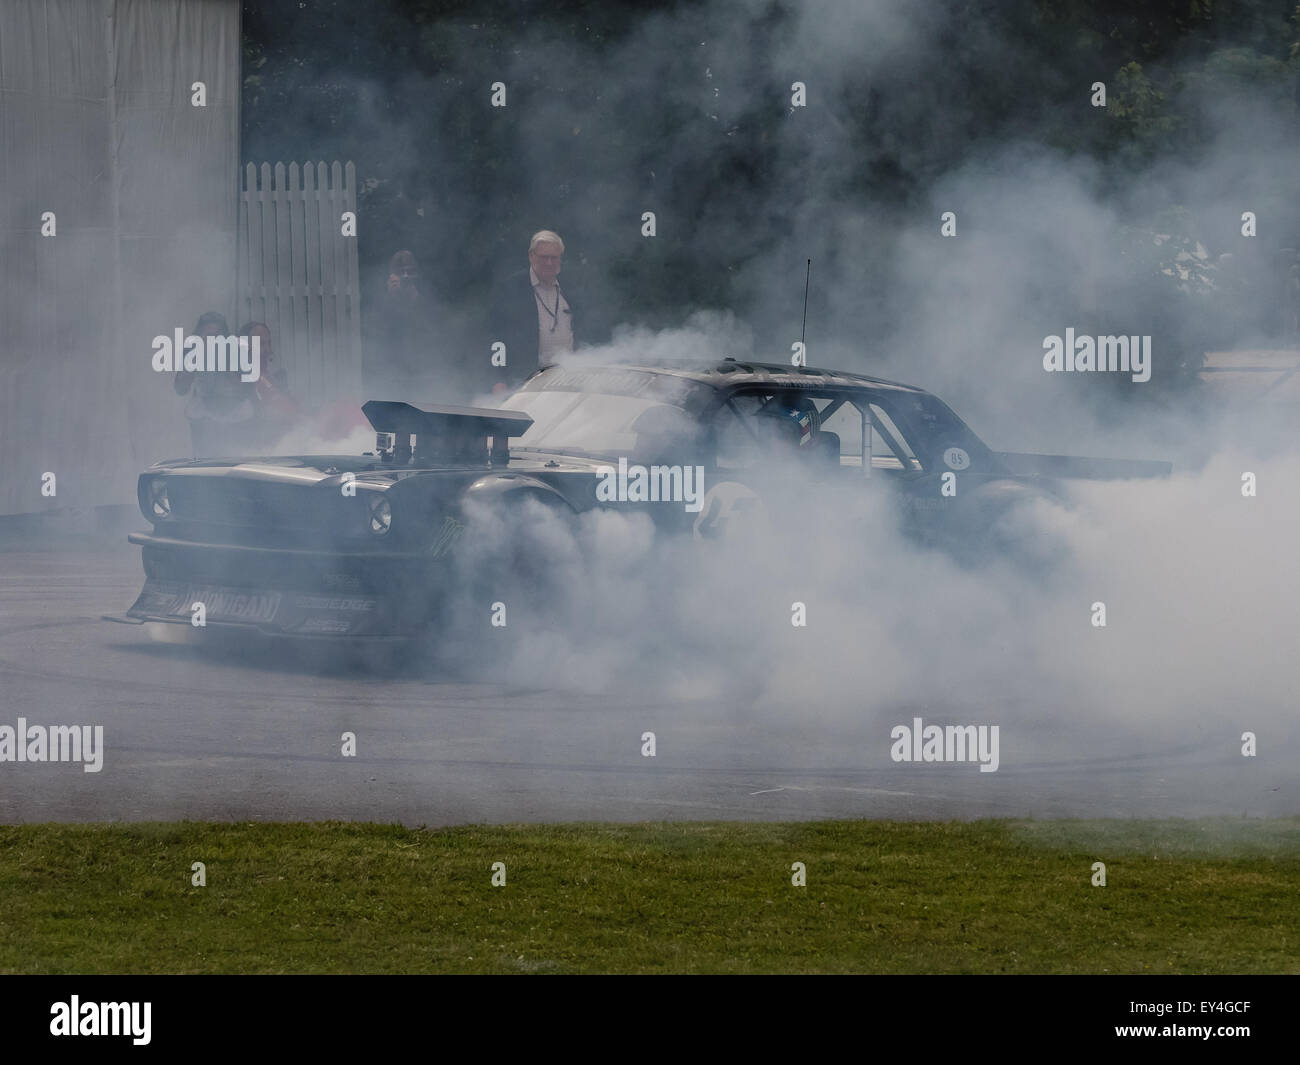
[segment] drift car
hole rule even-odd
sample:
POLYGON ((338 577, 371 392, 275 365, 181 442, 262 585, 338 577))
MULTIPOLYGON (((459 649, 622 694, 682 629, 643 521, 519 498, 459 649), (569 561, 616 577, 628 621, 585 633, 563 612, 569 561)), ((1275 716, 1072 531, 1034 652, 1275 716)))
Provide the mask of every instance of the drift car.
MULTIPOLYGON (((495 528, 521 531, 520 517, 538 504, 570 517, 600 507, 647 512, 661 531, 702 538, 719 537, 780 479, 815 485, 822 506, 841 493, 881 492, 904 510, 909 534, 940 539, 946 530, 986 527, 1023 499, 1047 491, 1061 477, 1118 478, 1163 476, 1170 464, 993 452, 946 404, 923 389, 851 373, 726 360, 710 365, 555 367, 540 370, 497 410, 370 401, 362 408, 376 432, 376 451, 365 454, 165 461, 153 466, 138 479, 139 507, 153 528, 128 537, 141 548, 146 584, 126 616, 133 621, 190 624, 200 603, 206 625, 240 626, 286 636, 367 638, 407 636, 433 621, 464 573, 465 545, 495 528)), ((545 568, 545 553, 532 548, 529 563, 545 568)))

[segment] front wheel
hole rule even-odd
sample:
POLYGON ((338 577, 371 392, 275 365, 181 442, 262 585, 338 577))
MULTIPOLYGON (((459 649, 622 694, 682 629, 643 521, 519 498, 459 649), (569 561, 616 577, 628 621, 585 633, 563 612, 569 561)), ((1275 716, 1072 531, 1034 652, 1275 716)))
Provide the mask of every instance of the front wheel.
POLYGON ((467 648, 503 652, 540 633, 548 633, 566 624, 568 605, 575 590, 581 560, 576 535, 576 514, 564 504, 522 492, 484 502, 468 501, 463 509, 463 528, 446 560, 451 564, 451 577, 440 617, 440 627, 448 639, 467 648))

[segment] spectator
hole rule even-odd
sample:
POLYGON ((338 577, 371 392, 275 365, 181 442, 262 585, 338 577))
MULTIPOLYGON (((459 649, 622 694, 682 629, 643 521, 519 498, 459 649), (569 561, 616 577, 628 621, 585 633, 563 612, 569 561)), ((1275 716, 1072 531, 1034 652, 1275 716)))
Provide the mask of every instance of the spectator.
POLYGON ((371 335, 373 343, 369 358, 367 390, 395 397, 409 397, 412 392, 424 392, 435 386, 436 366, 433 360, 434 320, 431 303, 425 290, 416 258, 410 250, 400 250, 391 257, 386 285, 380 296, 371 335))
POLYGON ((289 392, 286 368, 276 365, 269 326, 260 322, 249 322, 240 328, 240 336, 250 341, 257 336, 261 375, 255 385, 259 441, 265 445, 270 445, 292 427, 301 415, 300 407, 289 392))
POLYGON ((491 301, 489 330, 492 342, 503 342, 506 347, 506 366, 497 368, 498 379, 492 389, 499 392, 516 386, 540 368, 553 364, 559 354, 574 350, 579 333, 578 319, 568 293, 563 292, 558 281, 564 250, 563 240, 554 231, 544 230, 534 234, 529 245, 529 268, 506 277, 495 289, 491 301))
MULTIPOLYGON (((240 374, 229 371, 178 371, 174 375, 174 389, 177 394, 187 396, 185 413, 190 425, 194 457, 243 454, 254 440, 255 386, 240 380, 240 374)), ((219 312, 205 312, 198 320, 193 334, 203 338, 229 335, 226 319, 219 312)))

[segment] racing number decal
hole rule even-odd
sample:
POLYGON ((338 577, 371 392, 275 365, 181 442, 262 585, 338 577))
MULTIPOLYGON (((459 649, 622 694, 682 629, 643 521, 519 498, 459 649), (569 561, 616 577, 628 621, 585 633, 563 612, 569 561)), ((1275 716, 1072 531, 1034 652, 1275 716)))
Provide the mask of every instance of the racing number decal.
POLYGON ((950 447, 943 452, 943 459, 946 465, 952 470, 958 471, 966 469, 970 466, 970 459, 968 453, 963 449, 959 447, 950 447))

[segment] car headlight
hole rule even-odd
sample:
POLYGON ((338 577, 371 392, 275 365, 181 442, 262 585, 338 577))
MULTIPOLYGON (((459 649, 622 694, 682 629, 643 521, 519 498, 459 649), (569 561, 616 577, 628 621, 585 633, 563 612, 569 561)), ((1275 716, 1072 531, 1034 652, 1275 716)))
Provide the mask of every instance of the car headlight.
POLYGON ((157 519, 165 519, 171 516, 171 504, 168 496, 167 483, 163 478, 157 478, 151 482, 149 492, 151 516, 157 519))
POLYGON ((369 500, 369 530, 376 535, 384 535, 389 531, 392 521, 391 505, 386 497, 380 495, 369 500))

